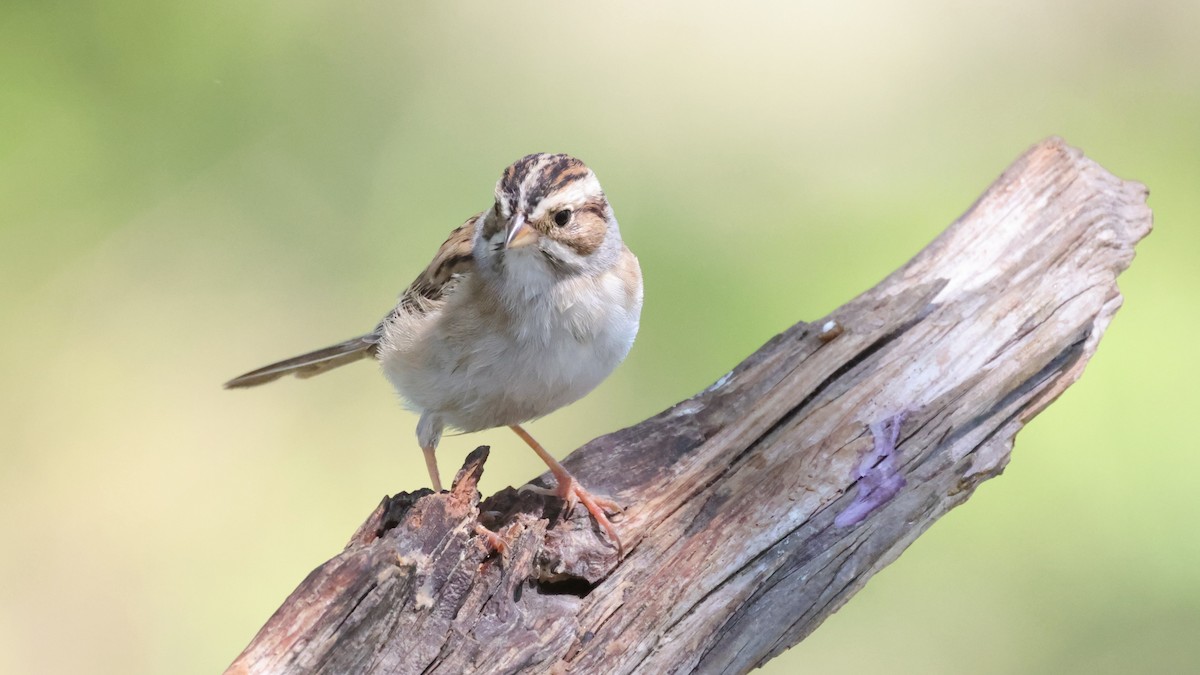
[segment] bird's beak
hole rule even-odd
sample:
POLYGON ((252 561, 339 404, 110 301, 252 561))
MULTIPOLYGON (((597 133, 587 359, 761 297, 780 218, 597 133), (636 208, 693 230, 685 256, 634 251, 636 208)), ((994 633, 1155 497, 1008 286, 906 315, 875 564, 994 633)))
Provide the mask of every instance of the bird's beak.
POLYGON ((524 214, 518 213, 508 225, 507 234, 505 245, 505 249, 514 249, 524 247, 534 243, 538 241, 538 235, 537 231, 526 223, 524 214))

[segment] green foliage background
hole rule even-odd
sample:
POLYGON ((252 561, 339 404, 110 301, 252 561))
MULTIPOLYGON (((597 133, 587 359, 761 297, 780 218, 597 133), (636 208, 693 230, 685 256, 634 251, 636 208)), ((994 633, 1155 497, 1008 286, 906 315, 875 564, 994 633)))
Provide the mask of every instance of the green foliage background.
MULTIPOLYGON (((454 226, 486 206, 501 168, 528 151, 571 151, 597 170, 647 275, 643 333, 625 365, 589 398, 532 426, 561 456, 591 437, 637 421, 706 386, 761 343, 798 319, 816 319, 886 275, 957 217, 1011 160, 1043 137, 1058 133, 1115 173, 1150 185, 1157 226, 1121 283, 1127 300, 1082 381, 1021 433, 1010 469, 936 526, 807 641, 767 667, 771 673, 1105 673, 1194 671, 1200 663, 1200 577, 1196 365, 1200 176, 1200 6, 1196 2, 762 3, 352 3, 317 0, 182 3, 9 1, 0 5, 0 543, 0 672, 211 673, 225 666, 308 570, 335 553, 382 495, 425 485, 412 417, 368 364, 250 392, 221 391, 229 375, 370 329, 454 226)), ((542 467, 509 433, 449 438, 440 452, 447 472, 477 443, 494 445, 484 489, 522 483, 542 467)))

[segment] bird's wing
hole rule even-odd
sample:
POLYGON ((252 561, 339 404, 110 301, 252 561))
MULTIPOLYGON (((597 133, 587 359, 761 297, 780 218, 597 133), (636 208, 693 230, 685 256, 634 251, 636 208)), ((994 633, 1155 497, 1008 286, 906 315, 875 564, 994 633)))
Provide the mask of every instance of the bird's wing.
POLYGON ((385 319, 384 323, 398 312, 425 313, 439 306, 461 281, 474 272, 473 242, 476 226, 483 213, 475 215, 453 231, 442 245, 428 266, 401 295, 396 309, 385 319))
POLYGON ((269 382, 289 374, 304 378, 319 374, 345 364, 375 355, 384 332, 384 325, 398 313, 425 314, 440 305, 459 282, 474 270, 472 244, 476 223, 482 214, 477 214, 452 232, 440 248, 430 264, 402 294, 398 305, 379 325, 373 332, 318 350, 269 365, 242 375, 226 383, 225 388, 249 387, 269 382))

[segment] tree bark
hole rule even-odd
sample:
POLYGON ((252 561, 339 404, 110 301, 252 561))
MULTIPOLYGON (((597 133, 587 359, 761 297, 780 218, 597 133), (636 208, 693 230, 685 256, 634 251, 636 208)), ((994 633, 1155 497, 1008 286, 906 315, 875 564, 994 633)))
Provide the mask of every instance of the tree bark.
POLYGON ((488 449, 472 452, 449 493, 422 491, 385 498, 340 554, 309 574, 230 667, 229 673, 739 673, 753 669, 803 639, 945 512, 966 500, 980 482, 1002 473, 1018 430, 1078 378, 1122 300, 1115 279, 1132 261, 1135 245, 1152 227, 1144 186, 1116 178, 1059 139, 1049 139, 1020 157, 962 217, 902 268, 817 323, 799 323, 771 340, 711 387, 636 426, 593 440, 564 461, 587 488, 627 506, 617 525, 626 548, 623 559, 581 508, 565 517, 558 499, 507 489, 481 502, 476 487, 488 449), (475 529, 479 521, 498 531, 507 553, 497 555, 475 529))

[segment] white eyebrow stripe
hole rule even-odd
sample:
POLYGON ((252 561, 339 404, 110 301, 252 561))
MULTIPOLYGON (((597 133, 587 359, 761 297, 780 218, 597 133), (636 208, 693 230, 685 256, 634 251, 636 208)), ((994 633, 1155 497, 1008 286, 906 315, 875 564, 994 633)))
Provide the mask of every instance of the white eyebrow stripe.
POLYGON ((538 208, 527 214, 532 221, 539 218, 549 211, 566 206, 575 208, 582 205, 590 199, 602 194, 598 180, 592 172, 582 178, 574 181, 553 194, 553 199, 547 198, 543 199, 538 208))

